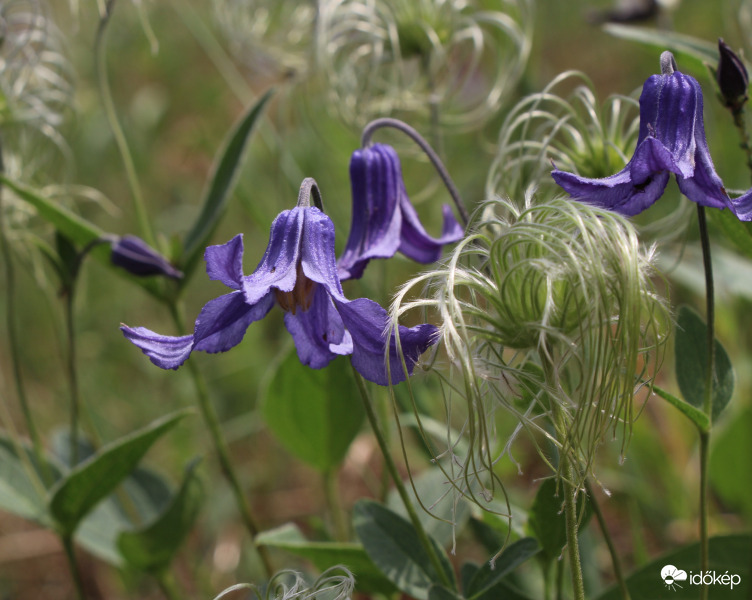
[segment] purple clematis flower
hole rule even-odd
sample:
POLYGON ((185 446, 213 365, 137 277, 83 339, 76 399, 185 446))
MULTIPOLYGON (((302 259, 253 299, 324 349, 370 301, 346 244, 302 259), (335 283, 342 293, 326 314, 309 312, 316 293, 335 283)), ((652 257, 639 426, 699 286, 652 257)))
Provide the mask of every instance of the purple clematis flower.
POLYGON ((434 262, 440 258, 443 245, 458 241, 464 234, 462 226, 457 222, 449 206, 443 206, 444 223, 441 237, 435 238, 428 235, 408 197, 403 180, 399 158, 395 150, 389 145, 375 144, 353 152, 350 164, 350 174, 353 204, 351 229, 344 251, 338 262, 340 280, 360 278, 369 260, 375 258, 390 258, 398 251, 412 259, 423 264, 434 262))
POLYGON ((177 280, 183 277, 183 273, 171 265, 168 260, 152 248, 141 239, 132 235, 126 235, 111 240, 111 262, 132 274, 138 276, 163 275, 177 280))
POLYGON ((671 173, 675 174, 680 191, 689 199, 703 206, 722 209, 728 208, 742 221, 752 220, 752 190, 737 198, 730 198, 714 168, 706 141, 703 118, 703 97, 699 83, 692 77, 675 71, 676 66, 671 52, 664 52, 661 57, 662 74, 652 76, 645 82, 640 99, 640 128, 635 153, 623 170, 614 175, 599 179, 591 179, 555 169, 552 173, 555 182, 576 199, 629 216, 636 215, 651 206, 663 193, 671 173))
MULTIPOLYGON (((386 358, 387 333, 390 323, 387 313, 380 305, 366 298, 349 300, 344 296, 337 272, 334 250, 334 228, 331 220, 318 208, 300 205, 280 214, 273 222, 266 252, 255 271, 246 277, 242 272, 243 236, 238 235, 225 244, 206 248, 205 257, 209 278, 222 282, 234 291, 208 302, 197 317, 193 334, 179 337, 160 335, 142 327, 120 327, 125 336, 145 353, 154 364, 164 369, 176 369, 196 350, 213 353, 229 350, 240 342, 250 324, 261 319, 277 304, 285 311, 285 325, 292 336, 301 362, 313 368, 322 368, 339 355, 350 355, 354 367, 364 378, 381 385, 392 383, 399 383, 406 378, 394 335, 389 335, 388 372, 386 358)), ((400 344, 409 376, 421 354, 437 340, 437 328, 428 323, 412 327, 399 326, 400 344)))

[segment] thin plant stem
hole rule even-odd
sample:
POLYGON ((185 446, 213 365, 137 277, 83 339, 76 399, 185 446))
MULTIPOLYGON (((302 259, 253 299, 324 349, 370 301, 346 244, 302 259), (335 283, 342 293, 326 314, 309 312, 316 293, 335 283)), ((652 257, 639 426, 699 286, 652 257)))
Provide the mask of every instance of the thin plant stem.
POLYGON ((600 507, 600 504, 595 496, 591 485, 588 479, 585 479, 586 492, 590 501, 590 505, 595 515, 609 552, 613 569, 621 594, 622 600, 630 600, 630 595, 627 587, 622 568, 620 559, 603 514, 600 507))
MULTIPOLYGON (((187 365, 196 390, 198 406, 204 422, 209 432, 223 474, 230 486, 243 523, 262 562, 267 577, 271 577, 274 572, 269 554, 266 547, 257 544, 256 539, 260 531, 231 462, 228 446, 223 434, 219 420, 210 398, 205 380, 193 361, 188 361, 187 365)), ((181 312, 177 302, 172 302, 170 306, 171 315, 178 331, 183 332, 181 312)))
MULTIPOLYGON (((698 220, 702 250, 706 289, 707 363, 705 377, 705 396, 703 406, 703 410, 708 417, 712 426, 713 377, 715 368, 714 297, 714 289, 711 254, 705 211, 704 206, 698 205, 698 220)), ((700 487, 699 494, 700 530, 700 567, 702 572, 706 572, 709 568, 708 503, 708 483, 710 428, 706 431, 700 431, 700 487)), ((709 587, 703 582, 700 591, 700 600, 708 600, 709 587)))
POLYGON ((578 522, 575 498, 575 491, 573 483, 574 475, 570 457, 562 453, 560 459, 563 472, 562 484, 564 496, 564 504, 567 544, 574 598, 576 600, 585 600, 584 582, 582 572, 578 538, 578 522))
POLYGON ((72 468, 78 464, 79 454, 79 424, 80 398, 76 362, 76 352, 74 310, 74 300, 75 280, 66 291, 65 298, 65 316, 67 340, 67 350, 66 365, 69 382, 70 392, 70 464, 72 468))
POLYGON ((335 468, 328 468, 322 475, 325 498, 333 529, 335 539, 340 542, 346 542, 349 538, 347 519, 339 497, 338 470, 335 468))
POLYGON ((750 144, 750 138, 746 126, 745 111, 742 105, 739 109, 731 111, 734 124, 740 136, 740 148, 744 151, 746 159, 746 165, 750 172, 750 176, 752 177, 752 147, 750 144))
POLYGON ((78 600, 85 600, 85 595, 84 586, 79 566, 76 558, 72 536, 67 534, 60 537, 63 545, 64 551, 74 583, 78 600))
MULTIPOLYGON (((21 366, 20 344, 17 329, 17 319, 15 285, 15 271, 13 263, 11 246, 8 239, 2 185, 0 185, 0 246, 2 250, 5 275, 6 301, 6 318, 7 336, 10 349, 13 377, 17 397, 31 442, 34 455, 41 469, 46 484, 52 485, 52 477, 46 466, 41 438, 33 418, 26 392, 21 366)), ((1 139, 0 142, 0 173, 4 173, 4 166, 1 139)))
POLYGON ((460 194, 457 188, 438 154, 424 138, 413 128, 400 120, 392 118, 379 118, 368 123, 361 134, 361 145, 364 147, 368 145, 373 134, 377 129, 387 127, 397 129, 412 139, 428 157, 451 196, 459 214, 464 226, 469 223, 469 214, 460 194))
POLYGON ((148 244, 156 247, 155 239, 147 213, 133 158, 130 152, 126 138, 118 119, 108 80, 106 60, 105 43, 107 27, 114 10, 115 0, 108 0, 100 20, 95 43, 96 74, 102 104, 125 169, 126 177, 131 193, 136 217, 141 235, 148 244))
POLYGON ((155 574, 155 578, 163 595, 164 595, 167 600, 179 600, 184 597, 177 585, 174 577, 166 570, 165 571, 161 571, 155 574))
POLYGON ((366 386, 362 377, 353 366, 352 369, 368 419, 384 459, 384 463, 393 481, 421 544, 426 552, 431 563, 442 584, 451 590, 453 586, 445 572, 440 559, 428 535, 418 517, 416 510, 398 471, 381 429, 366 386))

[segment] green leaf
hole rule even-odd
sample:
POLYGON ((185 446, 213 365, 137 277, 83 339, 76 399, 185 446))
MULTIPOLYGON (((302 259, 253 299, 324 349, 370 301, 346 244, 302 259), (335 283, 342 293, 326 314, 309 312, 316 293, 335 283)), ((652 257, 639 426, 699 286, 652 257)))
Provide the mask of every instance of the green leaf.
POLYGON ((45 502, 46 492, 43 485, 46 480, 57 480, 60 476, 60 467, 46 457, 42 457, 46 464, 40 465, 31 449, 25 445, 18 446, 10 439, 2 435, 0 439, 0 508, 18 516, 46 525, 51 523, 45 502))
POLYGON ((378 569, 367 555, 361 544, 352 543, 313 542, 306 539, 296 524, 289 523, 278 528, 260 533, 257 537, 257 542, 262 545, 281 549, 311 561, 315 567, 323 571, 337 564, 345 565, 355 575, 357 588, 361 592, 368 594, 377 593, 388 595, 396 591, 395 587, 378 569))
POLYGON ((341 463, 353 440, 360 430, 365 414, 354 379, 345 358, 337 358, 327 368, 318 370, 304 366, 300 361, 295 350, 291 350, 276 369, 262 395, 262 410, 266 423, 283 446, 293 455, 322 472, 332 469, 341 463))
POLYGON ((710 430, 710 419, 705 413, 684 401, 674 396, 667 391, 653 384, 653 390, 655 394, 667 401, 671 404, 691 420, 701 431, 706 432, 710 430))
POLYGON ((132 518, 136 517, 138 524, 149 523, 155 520, 167 509, 174 497, 174 493, 167 481, 161 475, 140 466, 127 478, 123 481, 122 488, 129 506, 125 508, 123 494, 113 493, 98 504, 81 522, 76 530, 75 539, 83 547, 96 556, 115 566, 121 567, 125 566, 125 561, 118 547, 118 540, 121 533, 133 530, 136 526, 132 518))
MULTIPOLYGON (((428 600, 428 590, 432 584, 441 582, 439 575, 435 570, 412 524, 379 503, 368 500, 361 500, 354 506, 353 517, 353 526, 368 555, 374 563, 398 589, 419 600, 428 600)), ((430 537, 434 550, 440 559, 444 576, 454 584, 454 572, 443 549, 430 537)))
POLYGON ((484 564, 473 577, 468 588, 464 590, 466 596, 473 600, 487 595, 491 597, 504 597, 497 594, 497 588, 504 578, 521 564, 537 554, 541 549, 537 541, 533 538, 524 538, 509 545, 501 554, 493 566, 489 563, 484 564))
MULTIPOLYGON (((540 556, 542 560, 549 563, 558 559, 567 541, 566 532, 566 518, 562 509, 564 492, 560 485, 557 491, 557 483, 555 479, 551 478, 543 481, 539 488, 529 514, 528 527, 541 546, 540 556)), ((589 503, 585 503, 586 511, 580 521, 580 529, 586 524, 591 514, 589 503)), ((577 514, 580 515, 583 508, 584 494, 577 494, 577 514)))
POLYGON ((80 463, 52 487, 48 501, 49 510, 62 535, 72 535, 82 519, 102 500, 108 496, 134 469, 152 445, 163 435, 187 415, 189 411, 181 411, 153 422, 148 426, 104 447, 84 462, 80 463))
POLYGON ((203 488, 196 474, 197 461, 193 461, 186 469, 182 485, 165 511, 147 526, 139 530, 121 532, 117 542, 117 547, 128 564, 144 571, 159 572, 167 568, 192 528, 199 511, 203 498, 203 488))
MULTIPOLYGON (((669 50, 681 56, 676 58, 682 68, 683 58, 693 62, 695 67, 704 70, 704 63, 716 64, 719 60, 717 45, 694 37, 668 31, 610 23, 602 26, 606 32, 617 37, 645 44, 663 50, 669 50)), ((658 70, 658 65, 656 60, 656 73, 658 70)), ((685 71, 686 67, 679 70, 685 71)))
POLYGON ((480 569, 480 566, 473 562, 466 562, 462 564, 460 571, 460 577, 461 589, 466 593, 470 587, 470 583, 480 569))
POLYGON ((428 591, 428 600, 463 600, 463 596, 459 595, 453 591, 446 588, 438 584, 433 584, 428 591))
MULTIPOLYGON (((443 472, 438 469, 428 469, 414 479, 413 483, 417 492, 417 498, 413 486, 407 486, 407 491, 415 506, 419 506, 418 498, 430 509, 433 516, 424 510, 418 510, 418 517, 427 533, 444 547, 449 546, 452 542, 455 531, 460 532, 466 524, 470 516, 470 504, 463 498, 458 498, 455 506, 455 498, 443 472)), ((389 493, 386 503, 387 507, 407 520, 408 515, 399 495, 395 489, 389 493)))
POLYGON ((750 485, 752 481, 752 416, 752 407, 747 407, 744 411, 735 415, 721 430, 714 432, 713 441, 711 452, 709 473, 711 485, 714 490, 727 505, 739 509, 752 519, 752 497, 750 485))
POLYGON ((77 245, 83 247, 105 235, 105 232, 59 203, 49 200, 34 189, 23 184, 9 179, 4 175, 0 173, 0 181, 11 190, 20 198, 35 208, 40 217, 52 225, 61 233, 77 245))
MULTIPOLYGON (((707 328, 701 317, 693 310, 686 306, 680 306, 678 315, 675 348, 677 382, 685 400, 694 407, 703 410, 706 390, 707 354, 707 328)), ((714 422, 729 402, 733 393, 734 383, 734 374, 729 357, 722 345, 715 339, 714 377, 712 387, 712 405, 711 417, 714 422)))
POLYGON ((736 247, 741 252, 748 258, 752 258, 752 223, 740 221, 738 217, 729 210, 712 210, 707 212, 712 222, 718 226, 723 231, 725 239, 731 241, 736 247))
POLYGON ((272 94, 270 89, 252 106, 241 117, 233 127, 223 146, 215 159, 213 171, 204 198, 201 212, 185 239, 182 266, 184 274, 181 284, 185 285, 202 256, 205 248, 226 207, 229 198, 236 181, 248 141, 264 106, 272 94))
MULTIPOLYGON (((667 588, 661 576, 661 571, 665 565, 671 565, 687 573, 700 574, 699 556, 700 556, 699 544, 695 543, 684 547, 652 561, 628 577, 626 583, 632 598, 642 600, 697 600, 700 586, 692 583, 691 579, 678 582, 682 587, 667 588)), ((739 600, 749 597, 750 587, 749 567, 752 562, 752 536, 748 535, 715 536, 709 540, 710 550, 710 558, 709 571, 714 572, 719 576, 725 573, 739 575, 742 583, 732 587, 718 583, 709 586, 709 597, 713 600, 739 600)), ((598 600, 620 600, 622 596, 618 587, 614 586, 598 597, 598 600)))

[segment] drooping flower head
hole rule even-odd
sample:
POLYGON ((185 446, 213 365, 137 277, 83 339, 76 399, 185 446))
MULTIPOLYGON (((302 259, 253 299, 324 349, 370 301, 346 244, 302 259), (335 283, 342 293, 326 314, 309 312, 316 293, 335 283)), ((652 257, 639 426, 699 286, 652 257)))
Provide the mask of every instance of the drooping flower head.
POLYGON ((311 178, 303 182, 298 207, 282 212, 272 223, 269 242, 265 254, 252 274, 245 276, 242 269, 243 244, 242 233, 223 245, 208 247, 205 254, 209 278, 223 283, 234 291, 208 302, 200 312, 192 335, 176 337, 161 335, 142 327, 121 326, 125 336, 145 353, 155 365, 165 369, 177 369, 195 350, 213 353, 226 351, 240 343, 249 325, 261 319, 277 304, 285 311, 284 323, 292 336, 301 362, 312 368, 323 368, 338 355, 349 355, 355 368, 365 378, 381 385, 400 383, 411 373, 420 355, 437 340, 437 328, 428 324, 399 328, 400 355, 394 336, 385 336, 390 323, 386 310, 366 297, 350 301, 344 296, 337 271, 334 252, 334 227, 332 222, 319 208, 308 205, 311 189, 318 189, 311 178), (407 375, 403 369, 402 357, 407 368, 407 375))
POLYGON ((444 222, 441 236, 437 238, 428 235, 408 197, 403 179, 399 157, 393 147, 383 144, 374 145, 354 151, 350 164, 350 176, 353 202, 351 228, 344 252, 338 262, 340 280, 360 278, 370 259, 377 258, 388 258, 399 252, 416 261, 425 264, 437 261, 441 255, 443 245, 457 241, 463 237, 463 228, 454 217, 448 204, 443 207, 444 222))
POLYGON ((640 129, 635 152, 628 164, 619 173, 599 179, 585 178, 573 173, 556 170, 552 172, 553 179, 574 198, 628 216, 636 215, 651 206, 663 193, 671 173, 675 174, 680 191, 689 199, 703 206, 722 209, 727 207, 741 220, 752 220, 752 191, 738 198, 730 198, 714 168, 706 141, 703 118, 703 96, 699 83, 692 77, 676 71, 676 64, 670 52, 664 52, 661 57, 662 74, 652 76, 645 82, 640 99, 640 129))

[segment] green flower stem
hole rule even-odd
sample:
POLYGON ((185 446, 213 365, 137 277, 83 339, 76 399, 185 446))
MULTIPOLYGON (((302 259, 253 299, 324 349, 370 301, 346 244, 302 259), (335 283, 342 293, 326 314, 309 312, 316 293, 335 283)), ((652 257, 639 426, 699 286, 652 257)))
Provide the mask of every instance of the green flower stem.
POLYGON ((562 484, 564 496, 564 505, 566 526, 567 548, 569 558, 574 600, 585 600, 584 582, 581 565, 578 536, 578 521, 576 507, 574 482, 574 473, 569 456, 565 453, 561 453, 560 459, 563 472, 562 484))
POLYGON ((621 594, 622 600, 630 600, 630 596, 623 573, 620 559, 609 531, 603 514, 600 508, 600 505, 595 496, 591 484, 587 478, 585 481, 586 492, 590 501, 590 505, 592 508, 597 520, 609 552, 615 577, 618 583, 621 594))
MULTIPOLYGON (((565 532, 567 541, 566 546, 570 564, 570 570, 574 600, 585 600, 584 582, 583 578, 579 548, 575 482, 579 480, 575 476, 569 449, 570 443, 567 424, 563 409, 555 402, 551 402, 551 408, 552 418, 558 438, 562 438, 559 450, 559 470, 557 475, 560 481, 564 496, 565 532)), ((559 387, 558 378, 555 374, 551 358, 553 354, 551 347, 545 347, 541 353, 542 366, 548 382, 555 387, 559 387)))
MULTIPOLYGON (((257 544, 256 539, 259 533, 259 529, 235 472, 230 458, 228 446, 223 434, 215 409, 210 399, 205 381, 194 361, 187 361, 187 365, 196 389, 198 406, 205 424, 209 432, 223 474, 230 486, 244 525, 250 536, 251 540, 261 559, 267 577, 271 578, 274 572, 271 560, 266 547, 257 544)), ((170 312, 178 332, 182 335, 183 330, 181 312, 177 302, 172 302, 170 306, 170 312)))
POLYGON ((96 73, 102 104, 124 166, 134 205, 136 217, 141 235, 147 243, 156 248, 157 247, 146 209, 135 166, 125 135, 119 122, 110 89, 107 72, 105 45, 105 36, 110 19, 114 10, 115 0, 108 0, 105 7, 105 11, 100 20, 95 43, 96 73))
POLYGON ((65 316, 67 340, 67 348, 66 367, 68 376, 70 391, 70 464, 72 468, 78 464, 80 398, 76 365, 76 350, 74 316, 74 300, 75 280, 67 291, 65 299, 65 316))
POLYGON ((69 565, 69 569, 72 575, 74 584, 76 591, 76 597, 80 600, 84 600, 86 599, 83 582, 79 566, 75 554, 72 535, 63 535, 61 538, 66 558, 69 565))
POLYGON ((335 539, 340 542, 346 542, 349 538, 349 533, 347 519, 339 498, 338 469, 334 468, 329 468, 322 475, 326 503, 333 529, 335 539))
MULTIPOLYGON (((712 425, 713 380, 715 359, 714 306, 714 287, 711 254, 705 211, 704 206, 698 205, 698 220, 705 276, 706 292, 707 359, 705 387, 705 396, 703 406, 703 410, 710 420, 710 426, 707 431, 700 431, 700 481, 699 500, 700 522, 700 567, 703 572, 709 570, 708 501, 708 478, 710 433, 712 425)), ((709 587, 703 583, 700 589, 700 600, 708 600, 709 587)))
POLYGON ((164 595, 167 600, 179 600, 185 596, 178 587, 174 577, 166 570, 165 571, 161 571, 155 574, 155 578, 163 595, 164 595))
MULTIPOLYGON (((12 250, 7 235, 2 185, 0 185, 0 246, 2 250, 5 275, 6 299, 6 318, 7 336, 10 349, 13 377, 17 396, 28 434, 30 438, 34 455, 41 469, 47 485, 52 485, 52 476, 47 468, 40 436, 32 415, 26 394, 26 390, 21 369, 21 362, 20 345, 16 326, 17 320, 15 290, 15 271, 12 256, 12 250)), ((1 139, 0 142, 0 173, 4 174, 4 166, 1 139)))
POLYGON ((746 126, 745 112, 743 106, 736 110, 731 110, 734 124, 740 136, 740 147, 745 153, 747 166, 750 171, 750 175, 752 176, 752 148, 746 126))
POLYGON ((445 573, 441 562, 428 535, 419 519, 416 511, 406 489, 392 457, 381 429, 363 378, 354 367, 351 367, 364 405, 366 414, 384 459, 385 465, 394 483, 420 541, 425 550, 441 584, 450 589, 454 587, 445 573))

